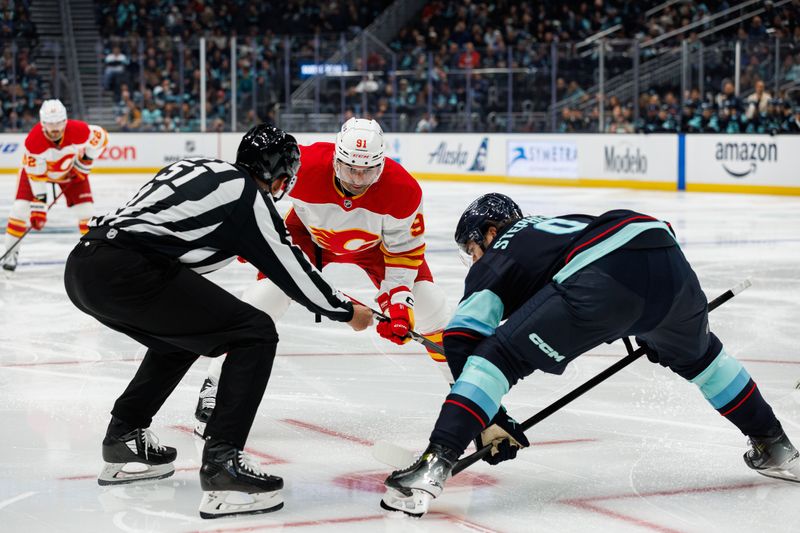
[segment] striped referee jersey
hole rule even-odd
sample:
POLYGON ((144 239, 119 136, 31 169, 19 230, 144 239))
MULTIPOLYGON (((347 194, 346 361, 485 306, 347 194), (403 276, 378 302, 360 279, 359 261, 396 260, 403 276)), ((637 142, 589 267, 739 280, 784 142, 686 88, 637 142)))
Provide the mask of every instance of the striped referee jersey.
POLYGON ((352 304, 340 293, 328 284, 299 248, 292 245, 283 221, 270 195, 261 191, 247 172, 228 162, 207 158, 192 158, 179 161, 164 168, 122 207, 112 213, 92 219, 89 232, 81 240, 103 240, 122 247, 131 247, 164 255, 201 274, 212 272, 231 262, 237 255, 245 258, 292 298, 312 311, 338 321, 349 321, 352 317, 352 304))

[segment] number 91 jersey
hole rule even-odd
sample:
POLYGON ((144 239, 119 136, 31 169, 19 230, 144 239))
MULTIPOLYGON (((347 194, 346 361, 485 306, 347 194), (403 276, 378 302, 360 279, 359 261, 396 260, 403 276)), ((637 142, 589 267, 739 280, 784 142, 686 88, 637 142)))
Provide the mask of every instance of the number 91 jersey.
POLYGON ((396 162, 387 158, 380 178, 359 196, 348 196, 337 186, 333 167, 334 143, 316 143, 300 147, 301 161, 296 184, 290 193, 294 213, 307 229, 314 243, 324 250, 340 256, 359 253, 378 246, 383 253, 386 270, 386 280, 401 285, 411 286, 424 259, 424 221, 422 209, 422 192, 416 180, 396 162))

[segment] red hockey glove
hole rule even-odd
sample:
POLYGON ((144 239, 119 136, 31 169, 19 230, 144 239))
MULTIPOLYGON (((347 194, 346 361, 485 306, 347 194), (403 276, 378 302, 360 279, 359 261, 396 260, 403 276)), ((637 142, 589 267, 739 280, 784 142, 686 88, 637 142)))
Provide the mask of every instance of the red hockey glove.
POLYGON ((414 300, 409 288, 401 286, 390 291, 379 294, 377 300, 383 313, 390 319, 377 322, 377 333, 384 338, 399 345, 405 344, 411 340, 407 333, 414 327, 414 317, 413 310, 414 300))
POLYGON ((46 205, 44 199, 40 197, 38 197, 31 202, 30 224, 33 229, 40 230, 46 225, 47 215, 46 205))

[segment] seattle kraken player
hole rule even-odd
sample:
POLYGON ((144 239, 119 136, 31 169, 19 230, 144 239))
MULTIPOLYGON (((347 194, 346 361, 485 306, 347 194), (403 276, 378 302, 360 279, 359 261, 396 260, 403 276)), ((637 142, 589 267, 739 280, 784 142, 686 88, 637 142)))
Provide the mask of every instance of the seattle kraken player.
POLYGON ((431 498, 440 495, 451 470, 471 439, 477 438, 480 446, 493 443, 491 463, 513 458, 528 442, 500 404, 502 398, 516 382, 537 370, 560 375, 570 361, 601 343, 632 335, 648 349, 648 357, 695 384, 711 405, 749 437, 751 448, 743 455, 747 466, 767 476, 798 481, 799 455, 748 373, 737 360, 727 354, 718 338, 709 330, 707 303, 697 278, 680 249, 669 224, 629 210, 614 210, 599 216, 571 215, 555 218, 525 216, 509 197, 491 192, 470 204, 458 223, 454 239, 473 264, 466 279, 464 296, 444 334, 446 357, 456 381, 442 407, 427 449, 413 465, 388 476, 382 507, 415 515, 423 515, 431 498))

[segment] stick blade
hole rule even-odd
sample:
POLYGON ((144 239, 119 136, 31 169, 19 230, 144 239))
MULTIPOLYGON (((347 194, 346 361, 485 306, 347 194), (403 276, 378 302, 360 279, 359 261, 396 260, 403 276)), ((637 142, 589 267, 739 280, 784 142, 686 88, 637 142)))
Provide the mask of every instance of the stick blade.
POLYGON ((406 467, 412 464, 415 460, 415 456, 413 452, 407 449, 387 441, 381 440, 375 443, 371 449, 371 453, 374 459, 383 464, 397 469, 406 467))

